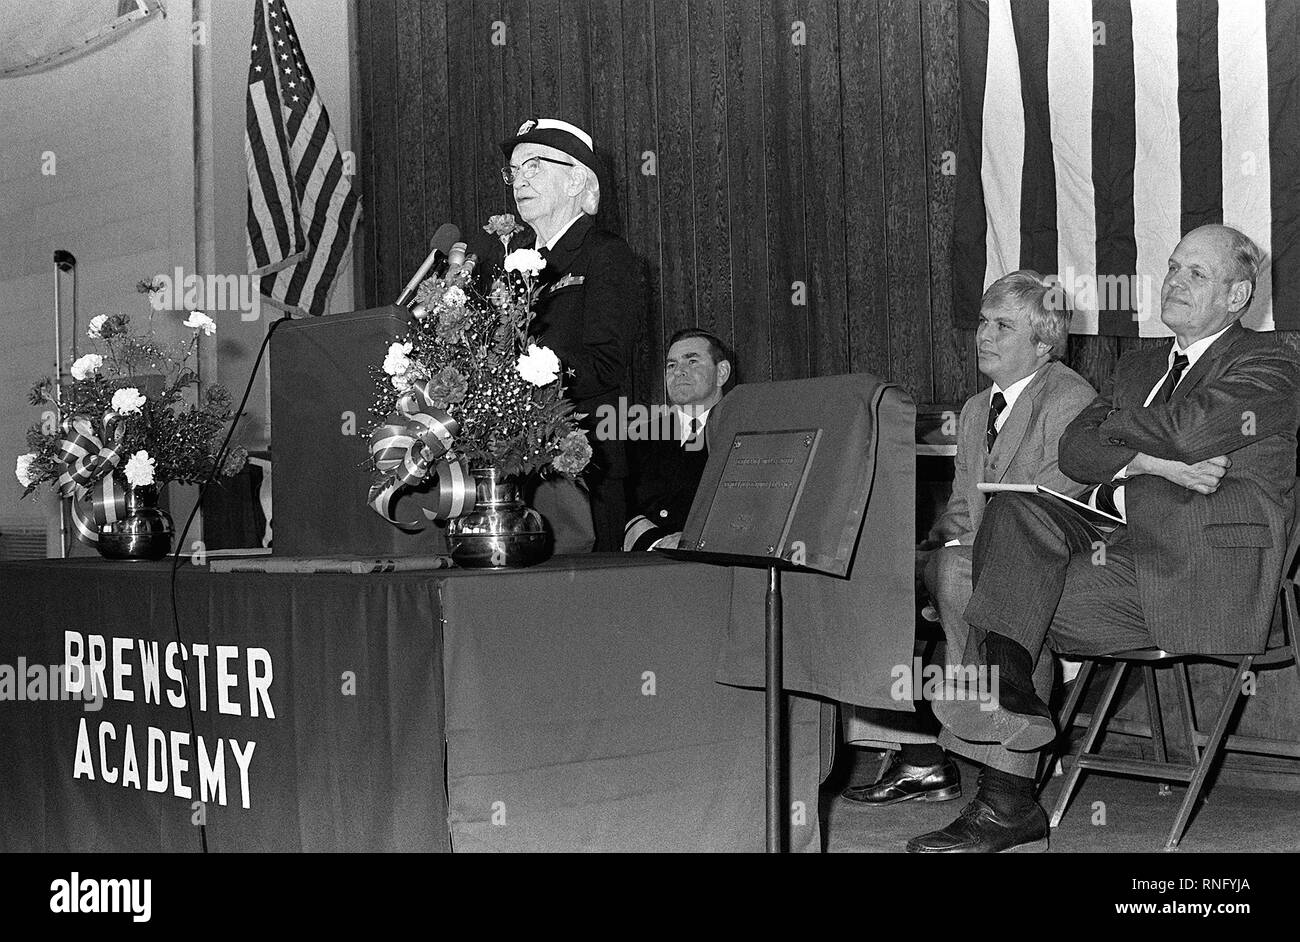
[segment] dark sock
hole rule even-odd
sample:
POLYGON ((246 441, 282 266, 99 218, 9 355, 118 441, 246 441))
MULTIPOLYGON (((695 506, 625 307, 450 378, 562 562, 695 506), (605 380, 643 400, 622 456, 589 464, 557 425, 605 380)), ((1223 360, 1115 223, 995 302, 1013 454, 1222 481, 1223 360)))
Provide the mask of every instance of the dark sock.
POLYGON ((946 756, 944 750, 935 743, 928 743, 912 744, 901 744, 898 756, 899 761, 906 764, 916 766, 934 766, 942 763, 946 756))
POLYGON ((1028 651, 1016 641, 996 632, 987 632, 983 643, 986 663, 999 666, 1000 679, 1022 689, 1032 690, 1034 662, 1028 651))
POLYGON ((989 805, 999 815, 1013 818, 1022 816, 1035 804, 1034 789, 1034 779, 1015 775, 993 768, 985 767, 980 774, 978 789, 978 797, 989 805))

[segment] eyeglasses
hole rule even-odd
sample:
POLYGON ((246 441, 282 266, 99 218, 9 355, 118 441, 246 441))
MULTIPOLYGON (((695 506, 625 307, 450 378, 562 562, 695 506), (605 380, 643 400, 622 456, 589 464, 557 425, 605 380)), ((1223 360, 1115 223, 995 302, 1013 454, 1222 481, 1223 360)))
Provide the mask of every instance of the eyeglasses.
POLYGON ((526 181, 534 178, 541 169, 540 161, 571 167, 576 166, 572 163, 540 156, 536 156, 524 161, 522 165, 517 168, 509 166, 502 167, 500 172, 503 180, 507 185, 513 185, 517 177, 522 176, 526 181))

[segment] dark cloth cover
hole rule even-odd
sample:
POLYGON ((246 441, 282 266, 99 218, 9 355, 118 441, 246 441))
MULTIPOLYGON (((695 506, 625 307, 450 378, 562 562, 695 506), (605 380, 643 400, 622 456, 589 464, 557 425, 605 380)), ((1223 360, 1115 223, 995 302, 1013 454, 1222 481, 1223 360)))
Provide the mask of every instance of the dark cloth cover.
MULTIPOLYGON (((859 705, 912 710, 910 701, 895 701, 891 695, 891 669, 911 665, 914 634, 915 406, 905 391, 869 375, 857 374, 797 381, 739 386, 716 406, 708 425, 712 457, 704 473, 686 530, 694 528, 722 474, 726 454, 736 433, 751 430, 822 428, 815 464, 791 526, 791 537, 805 540, 807 564, 824 572, 783 573, 785 687, 859 705), (854 511, 866 493, 866 512, 854 511)), ((764 675, 764 616, 766 573, 761 569, 736 568, 727 638, 721 650, 717 679, 725 683, 761 687, 764 675)))

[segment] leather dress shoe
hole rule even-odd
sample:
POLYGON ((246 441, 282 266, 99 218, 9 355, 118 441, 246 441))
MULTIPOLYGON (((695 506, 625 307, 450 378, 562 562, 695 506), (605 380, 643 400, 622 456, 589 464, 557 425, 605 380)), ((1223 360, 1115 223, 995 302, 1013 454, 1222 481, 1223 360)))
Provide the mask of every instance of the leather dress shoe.
POLYGON ((899 761, 896 752, 877 781, 869 785, 850 786, 841 793, 844 798, 857 803, 875 806, 886 806, 914 799, 933 802, 952 800, 961 796, 960 775, 954 762, 949 758, 936 765, 916 766, 899 761))
POLYGON ((1056 737, 1056 729, 1050 709, 1031 688, 1027 690, 1011 683, 1000 682, 994 700, 980 700, 974 690, 945 684, 943 698, 932 703, 933 712, 943 725, 961 739, 976 743, 999 743, 1010 751, 1036 751, 1048 745, 1056 737))
POLYGON ((1045 851, 1048 846, 1048 825, 1045 812, 1036 802, 1022 817, 1010 819, 997 814, 988 804, 977 798, 967 805, 958 818, 946 828, 918 836, 909 841, 906 848, 909 853, 991 853, 1018 849, 1022 852, 1045 851))

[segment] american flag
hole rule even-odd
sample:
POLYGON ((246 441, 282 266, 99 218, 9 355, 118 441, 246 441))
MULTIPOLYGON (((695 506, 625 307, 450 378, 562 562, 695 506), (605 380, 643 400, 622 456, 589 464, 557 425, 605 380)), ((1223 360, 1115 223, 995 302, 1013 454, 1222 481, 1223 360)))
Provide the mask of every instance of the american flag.
POLYGON ((246 108, 246 151, 248 186, 247 234, 250 275, 260 276, 260 291, 268 303, 294 314, 324 314, 334 278, 349 259, 348 251, 360 209, 360 198, 345 170, 330 123, 283 0, 256 0, 246 108))
POLYGON ((1225 223, 1245 232, 1267 253, 1244 324, 1255 329, 1300 329, 1300 4, 1288 0, 1054 0, 962 0, 958 13, 962 97, 961 142, 956 158, 958 198, 954 253, 955 306, 963 322, 973 326, 983 288, 1005 272, 1026 267, 1057 276, 1074 301, 1074 333, 1169 337, 1159 318, 1159 293, 1169 255, 1183 234, 1204 223, 1225 223))

